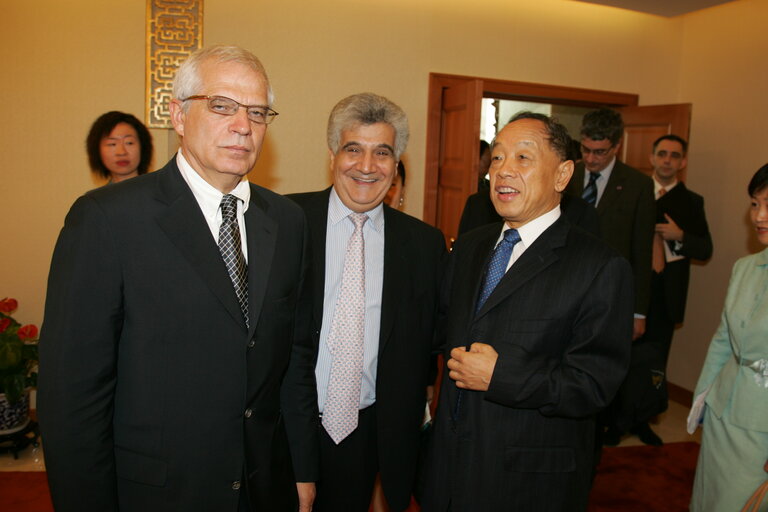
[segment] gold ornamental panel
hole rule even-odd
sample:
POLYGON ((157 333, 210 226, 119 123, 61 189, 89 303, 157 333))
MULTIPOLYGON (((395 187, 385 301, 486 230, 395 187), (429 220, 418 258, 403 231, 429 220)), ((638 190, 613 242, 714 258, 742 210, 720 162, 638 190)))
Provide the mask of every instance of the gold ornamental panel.
POLYGON ((146 124, 151 128, 172 128, 169 113, 169 104, 172 97, 172 81, 181 62, 202 46, 203 14, 203 0, 147 0, 146 89, 146 124))

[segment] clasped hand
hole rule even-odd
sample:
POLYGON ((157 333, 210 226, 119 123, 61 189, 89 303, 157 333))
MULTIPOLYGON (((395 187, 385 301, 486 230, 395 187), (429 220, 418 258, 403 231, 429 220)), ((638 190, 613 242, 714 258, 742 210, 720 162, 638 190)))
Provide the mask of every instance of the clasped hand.
POLYGON ((457 347, 451 350, 450 357, 447 363, 450 378, 454 380, 458 388, 480 391, 488 390, 498 356, 498 354, 492 346, 484 343, 473 343, 468 351, 463 347, 457 347))

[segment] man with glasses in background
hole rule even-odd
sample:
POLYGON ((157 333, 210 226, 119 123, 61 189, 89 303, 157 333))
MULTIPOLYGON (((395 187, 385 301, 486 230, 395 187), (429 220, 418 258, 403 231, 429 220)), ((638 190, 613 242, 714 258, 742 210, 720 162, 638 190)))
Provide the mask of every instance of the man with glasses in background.
POLYGON ((302 210, 288 199, 249 183, 246 177, 258 159, 268 124, 278 114, 271 108, 273 96, 264 67, 253 54, 239 47, 218 46, 197 51, 179 68, 170 105, 171 121, 181 140, 179 152, 162 170, 90 192, 77 200, 67 217, 53 256, 40 347, 39 418, 46 445, 45 456, 53 504, 57 511, 284 511, 311 510, 317 473, 317 402, 304 279, 307 264, 307 228, 302 210))
MULTIPOLYGON (((628 166, 616 158, 623 137, 624 125, 620 114, 614 110, 603 108, 588 113, 584 116, 580 133, 581 141, 582 162, 577 165, 566 192, 581 197, 596 207, 600 223, 601 238, 621 253, 631 263, 634 280, 634 325, 632 342, 637 339, 645 332, 645 322, 650 296, 652 249, 655 221, 655 209, 652 180, 637 170, 628 166)), ((613 446, 619 443, 622 430, 615 422, 615 401, 605 414, 604 423, 608 427, 603 438, 604 444, 613 446)))

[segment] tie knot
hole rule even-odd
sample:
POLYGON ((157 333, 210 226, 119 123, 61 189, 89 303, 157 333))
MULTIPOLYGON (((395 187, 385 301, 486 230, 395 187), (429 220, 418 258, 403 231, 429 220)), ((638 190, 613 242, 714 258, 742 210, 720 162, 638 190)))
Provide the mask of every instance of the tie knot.
POLYGON ((238 198, 231 194, 227 194, 223 196, 220 206, 222 213, 222 218, 229 220, 236 218, 237 206, 237 202, 238 198))
POLYGON ((595 183, 601 176, 601 174, 597 172, 591 172, 590 170, 589 175, 590 173, 588 185, 595 183))
POLYGON ((661 197, 667 193, 667 191, 664 187, 660 188, 657 194, 657 197, 661 197))
POLYGON ((504 232, 503 239, 501 243, 508 244, 513 246, 521 240, 519 233, 516 229, 509 229, 504 232))
POLYGON ((361 229, 365 223, 368 219, 367 214, 354 212, 349 215, 350 220, 354 223, 356 229, 361 229))

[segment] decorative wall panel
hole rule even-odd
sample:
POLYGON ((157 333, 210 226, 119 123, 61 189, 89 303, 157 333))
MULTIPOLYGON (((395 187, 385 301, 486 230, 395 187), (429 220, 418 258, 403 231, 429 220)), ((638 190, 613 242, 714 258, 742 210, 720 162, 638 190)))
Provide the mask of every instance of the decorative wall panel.
POLYGON ((202 46, 203 14, 203 0, 147 0, 146 89, 146 112, 145 121, 149 128, 171 128, 168 106, 172 96, 172 81, 178 67, 189 55, 202 46))

